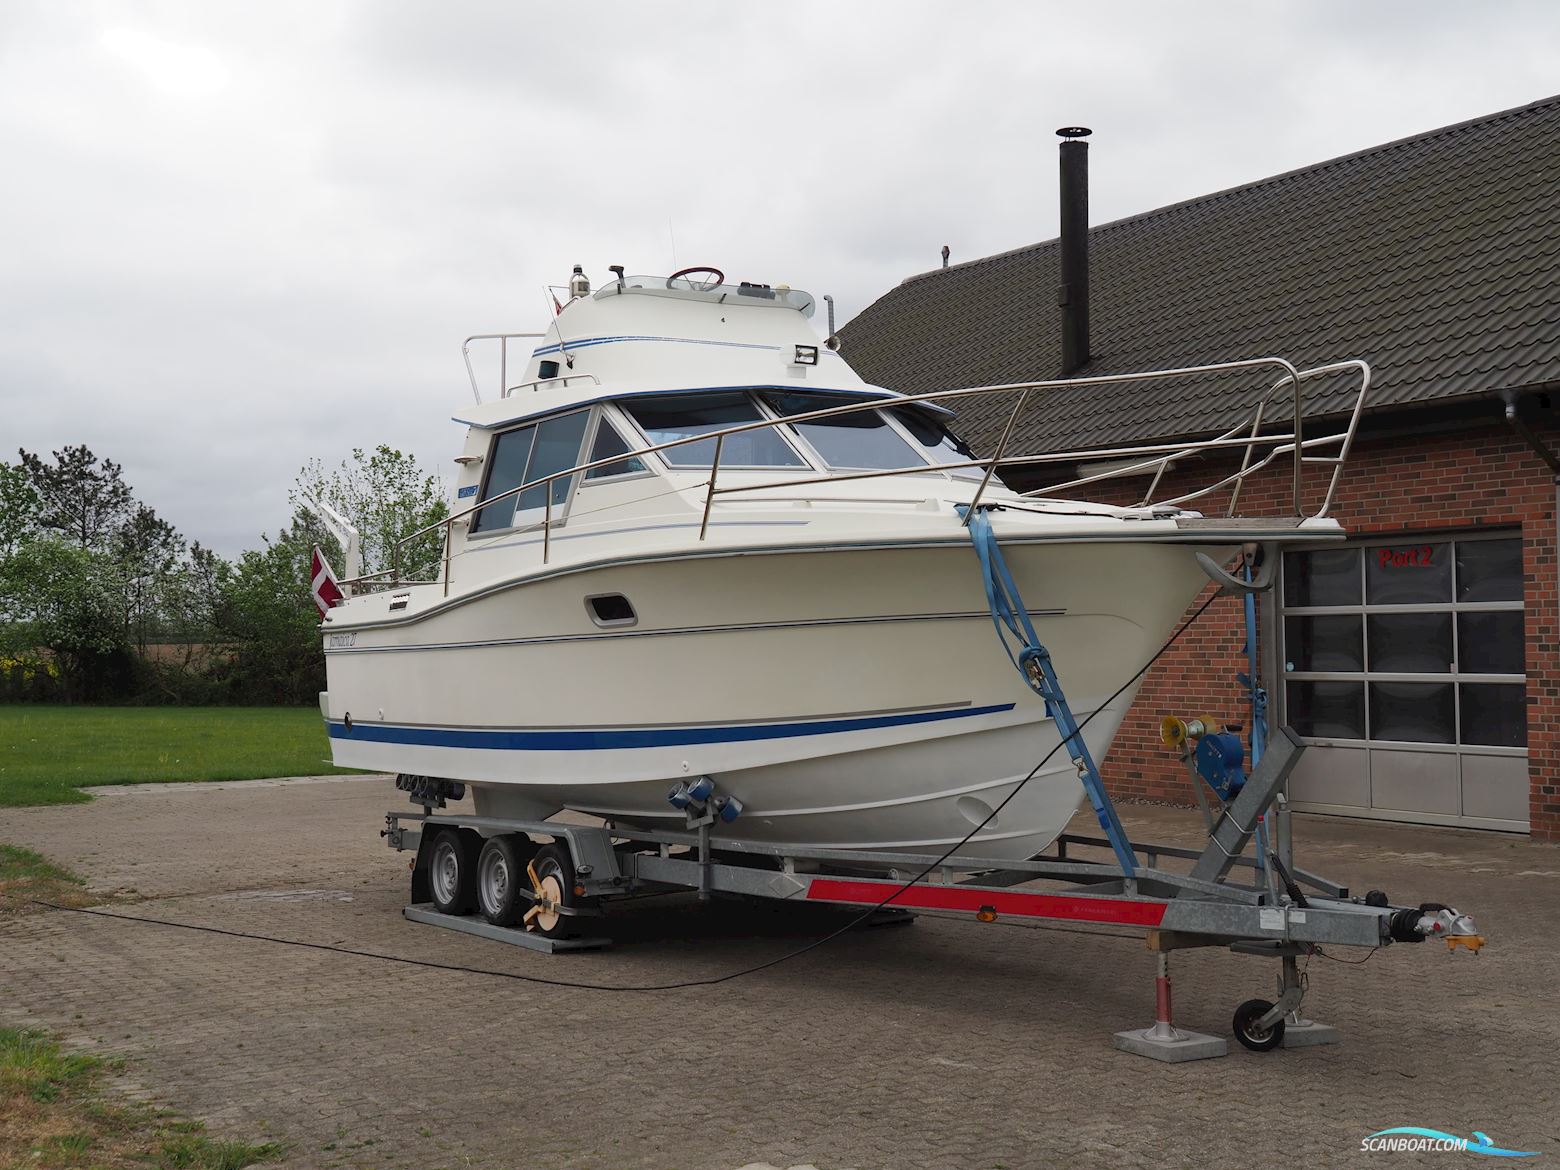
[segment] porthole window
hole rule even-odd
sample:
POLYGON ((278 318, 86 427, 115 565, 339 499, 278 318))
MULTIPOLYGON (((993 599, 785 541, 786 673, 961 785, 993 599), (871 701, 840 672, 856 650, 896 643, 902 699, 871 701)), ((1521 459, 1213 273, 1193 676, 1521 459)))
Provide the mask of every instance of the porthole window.
POLYGON ((585 597, 586 608, 593 622, 597 625, 605 628, 631 626, 637 623, 637 615, 632 605, 624 595, 615 593, 585 597))

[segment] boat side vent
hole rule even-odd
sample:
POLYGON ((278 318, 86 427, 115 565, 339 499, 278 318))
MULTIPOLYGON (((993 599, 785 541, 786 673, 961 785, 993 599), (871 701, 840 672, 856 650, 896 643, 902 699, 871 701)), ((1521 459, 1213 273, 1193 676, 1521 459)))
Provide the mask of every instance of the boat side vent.
POLYGON ((600 627, 616 627, 631 626, 637 623, 637 615, 632 605, 626 597, 620 594, 605 594, 586 597, 585 604, 592 621, 600 627))

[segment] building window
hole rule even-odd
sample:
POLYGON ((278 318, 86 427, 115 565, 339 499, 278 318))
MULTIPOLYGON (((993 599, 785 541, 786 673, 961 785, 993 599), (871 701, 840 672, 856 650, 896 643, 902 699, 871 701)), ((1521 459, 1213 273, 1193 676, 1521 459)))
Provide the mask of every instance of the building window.
POLYGON ((1287 720, 1301 736, 1384 745, 1433 744, 1480 748, 1524 748, 1526 743, 1522 546, 1519 536, 1501 535, 1425 541, 1398 541, 1286 554, 1284 568, 1284 668, 1287 720))

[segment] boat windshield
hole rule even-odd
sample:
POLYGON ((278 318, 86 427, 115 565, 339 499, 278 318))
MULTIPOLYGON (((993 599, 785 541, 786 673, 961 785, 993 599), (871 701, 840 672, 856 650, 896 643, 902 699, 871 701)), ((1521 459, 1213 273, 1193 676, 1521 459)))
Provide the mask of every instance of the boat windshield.
MULTIPOLYGON (((742 392, 704 392, 699 394, 662 396, 618 402, 643 431, 651 446, 765 419, 751 398, 742 392)), ((806 467, 804 460, 771 428, 762 428, 726 436, 722 444, 721 467, 806 467)), ((674 468, 709 468, 713 462, 716 440, 709 439, 671 448, 659 453, 674 468)))
MULTIPOLYGON (((833 417, 793 424, 794 428, 821 455, 828 468, 845 470, 913 468, 925 461, 877 410, 862 410, 833 417)), ((787 417, 859 402, 859 398, 840 395, 765 390, 760 396, 776 414, 787 417)))
MULTIPOLYGON (((936 420, 913 408, 899 407, 891 412, 920 445, 927 457, 938 463, 958 463, 971 461, 978 458, 965 443, 936 420)), ((950 469, 947 473, 958 477, 979 480, 985 475, 980 467, 950 469)))
POLYGON ((619 295, 647 295, 724 304, 794 309, 810 319, 816 307, 815 298, 809 293, 782 285, 772 286, 747 282, 733 283, 709 283, 694 277, 669 277, 650 275, 630 275, 620 282, 614 279, 608 282, 593 295, 597 300, 619 295))

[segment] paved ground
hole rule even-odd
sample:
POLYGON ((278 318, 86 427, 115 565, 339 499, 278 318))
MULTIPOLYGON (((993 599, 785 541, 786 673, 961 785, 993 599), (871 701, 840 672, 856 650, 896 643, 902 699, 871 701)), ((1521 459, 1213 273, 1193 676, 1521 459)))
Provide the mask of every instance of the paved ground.
MULTIPOLYGON (((882 1168, 1110 1167, 1416 1164, 1414 1156, 1358 1153, 1362 1136, 1390 1125, 1426 1125, 1560 1158, 1556 1087, 1560 1065, 1560 848, 1492 835, 1300 818, 1296 848, 1307 867, 1405 900, 1442 899, 1475 914, 1493 941, 1477 959, 1433 944, 1389 948, 1359 967, 1312 960, 1309 1014, 1343 1029, 1342 1045, 1169 1066, 1114 1052, 1109 1035, 1152 1016, 1152 959, 1139 942, 937 919, 854 934, 794 962, 698 993, 620 994, 564 989, 79 915, 48 912, 0 923, 0 1022, 38 1024, 129 1057, 130 1074, 169 1105, 252 1137, 264 1132, 293 1142, 291 1165, 730 1169, 750 1165, 882 1168)), ((84 805, 0 811, 0 840, 36 849, 86 875, 96 887, 139 894, 125 912, 506 971, 603 982, 639 983, 720 973, 791 949, 837 919, 788 911, 644 909, 613 951, 546 957, 403 921, 408 861, 379 842, 382 811, 405 803, 384 779, 129 788, 84 805)), ((1178 1019, 1223 1036, 1234 1004, 1271 991, 1269 964, 1217 951, 1176 956, 1178 1019)), ((1128 809, 1134 834, 1183 835, 1197 826, 1178 811, 1128 809)))

